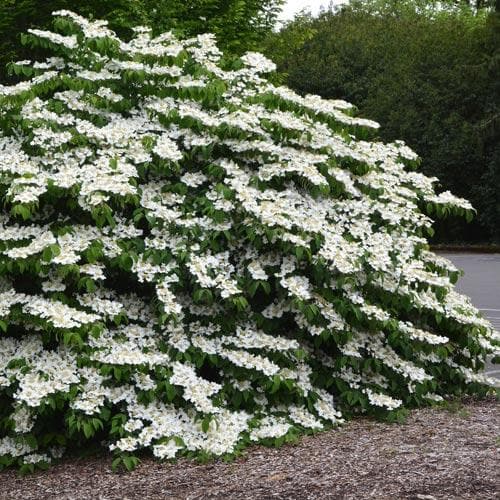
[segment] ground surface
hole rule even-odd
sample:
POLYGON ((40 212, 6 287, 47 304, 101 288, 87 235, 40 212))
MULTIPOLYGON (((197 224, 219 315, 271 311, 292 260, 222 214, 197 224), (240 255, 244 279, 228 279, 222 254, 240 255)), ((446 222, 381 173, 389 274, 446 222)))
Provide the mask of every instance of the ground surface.
MULTIPOLYGON (((440 252, 439 253, 453 262, 458 268, 463 270, 465 274, 457 284, 457 289, 470 297, 475 306, 481 310, 485 317, 489 319, 493 326, 500 332, 500 253, 466 253, 440 252)), ((494 376, 500 380, 500 365, 490 365, 487 366, 486 371, 490 376, 494 376)))
POLYGON ((183 460, 175 464, 162 464, 146 458, 135 472, 127 474, 112 474, 109 457, 66 461, 45 472, 22 478, 13 471, 0 472, 0 499, 7 499, 177 499, 229 499, 234 500, 287 499, 455 499, 494 500, 500 492, 500 400, 490 399, 451 404, 448 409, 429 408, 413 411, 405 424, 385 424, 362 419, 352 421, 340 429, 303 438, 297 445, 273 449, 254 447, 235 462, 228 464, 221 462, 199 465, 183 460))

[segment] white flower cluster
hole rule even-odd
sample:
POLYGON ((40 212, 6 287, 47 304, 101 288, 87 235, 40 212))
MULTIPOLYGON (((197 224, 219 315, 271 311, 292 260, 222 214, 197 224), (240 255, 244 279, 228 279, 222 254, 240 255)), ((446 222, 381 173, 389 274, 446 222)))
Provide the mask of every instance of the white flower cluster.
POLYGON ((463 391, 486 390, 493 382, 477 373, 488 354, 498 351, 499 338, 470 302, 452 289, 458 269, 429 251, 424 235, 433 222, 428 215, 472 212, 470 204, 447 193, 435 194, 435 180, 413 170, 417 157, 402 141, 389 144, 357 138, 375 133, 378 123, 356 117, 350 103, 298 95, 263 78, 275 65, 257 52, 243 55, 239 69, 226 70, 212 34, 179 41, 171 32, 154 36, 149 28, 139 27, 130 41, 122 41, 101 21, 90 21, 67 10, 54 13, 66 19, 65 34, 30 29, 31 36, 57 53, 44 62, 20 61, 18 65, 34 67, 36 77, 12 86, 0 86, 0 134, 0 326, 0 396, 7 409, 0 418, 0 453, 21 466, 45 463, 60 456, 61 449, 34 446, 29 434, 39 432, 39 415, 50 408, 61 434, 92 438, 95 430, 113 427, 108 446, 118 453, 148 448, 161 460, 187 453, 226 455, 253 441, 283 442, 290 433, 342 424, 342 409, 374 414, 441 398, 452 382, 463 391))
POLYGON ((260 441, 265 439, 274 438, 278 438, 286 435, 292 426, 282 417, 266 416, 261 420, 258 428, 252 430, 250 434, 250 439, 253 441, 260 441))
POLYGON ((170 379, 171 384, 182 386, 184 390, 184 398, 188 401, 192 402, 195 408, 202 413, 218 413, 219 409, 215 408, 208 397, 218 392, 222 387, 218 384, 207 381, 197 376, 194 368, 185 363, 175 362, 172 367, 174 373, 170 379))
POLYGON ((428 196, 425 199, 430 202, 443 205, 453 205, 458 206, 467 210, 472 210, 473 208, 469 201, 455 196, 450 192, 446 191, 438 195, 428 196))
POLYGON ((364 392, 365 392, 369 400, 372 405, 378 406, 386 408, 390 410, 396 409, 402 405, 402 401, 390 397, 384 394, 374 392, 367 387, 364 392))

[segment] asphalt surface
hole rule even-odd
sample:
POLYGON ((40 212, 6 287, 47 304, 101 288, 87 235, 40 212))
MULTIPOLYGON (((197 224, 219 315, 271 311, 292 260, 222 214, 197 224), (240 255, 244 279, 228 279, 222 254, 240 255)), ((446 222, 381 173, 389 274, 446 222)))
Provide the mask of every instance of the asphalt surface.
MULTIPOLYGON (((456 267, 464 271, 465 274, 459 280, 457 284, 457 290, 469 296, 474 304, 492 324, 500 332, 500 254, 440 252, 440 254, 453 262, 456 267)), ((500 379, 500 365, 495 365, 489 364, 486 369, 486 373, 500 379)))

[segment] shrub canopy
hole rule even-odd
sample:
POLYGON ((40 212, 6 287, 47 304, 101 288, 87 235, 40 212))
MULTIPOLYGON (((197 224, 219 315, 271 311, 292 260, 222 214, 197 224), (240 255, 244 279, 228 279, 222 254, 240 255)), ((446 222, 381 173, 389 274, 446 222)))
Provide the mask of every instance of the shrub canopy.
POLYGON ((424 235, 432 231, 429 214, 472 214, 471 204, 448 193, 435 194, 432 180, 415 171, 417 156, 401 142, 386 144, 374 140, 378 124, 356 116, 350 103, 299 95, 269 83, 262 75, 274 69, 274 64, 256 52, 224 64, 211 34, 180 41, 169 32, 153 38, 148 28, 138 27, 134 39, 124 43, 100 21, 91 22, 68 11, 56 12, 56 32, 31 30, 24 42, 53 50, 55 55, 44 62, 21 61, 12 69, 31 78, 16 85, 0 87, 0 156, 2 215, 0 231, 1 318, 0 357, 0 463, 30 470, 60 456, 64 447, 78 447, 88 440, 107 443, 127 468, 137 463, 132 452, 147 447, 156 457, 230 455, 252 442, 279 444, 301 433, 322 429, 359 413, 399 418, 407 407, 438 401, 445 395, 488 391, 491 381, 477 372, 498 341, 489 325, 452 286, 459 274, 450 262, 430 252, 424 235))
MULTIPOLYGON (((259 47, 264 37, 271 32, 283 0, 77 0, 1 0, 0 5, 0 83, 5 83, 8 77, 4 70, 6 63, 29 57, 33 60, 33 48, 25 48, 19 42, 20 35, 30 28, 50 29, 52 21, 51 11, 71 8, 78 14, 89 18, 109 20, 109 26, 120 36, 128 39, 134 26, 141 24, 150 26, 155 35, 172 29, 184 37, 194 36, 201 33, 210 32, 216 34, 219 47, 226 51, 240 54, 248 50, 254 50, 259 47)), ((37 51, 37 59, 41 54, 45 55, 44 51, 37 51)))

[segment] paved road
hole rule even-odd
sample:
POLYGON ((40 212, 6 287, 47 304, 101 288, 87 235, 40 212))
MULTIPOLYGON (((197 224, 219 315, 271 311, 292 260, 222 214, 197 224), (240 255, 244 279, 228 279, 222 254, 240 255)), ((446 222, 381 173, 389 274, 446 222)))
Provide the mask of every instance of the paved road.
MULTIPOLYGON (((457 290, 469 296, 474 304, 490 321, 495 328, 500 332, 500 254, 462 253, 440 252, 440 254, 452 261, 456 267, 463 270, 465 274, 457 283, 457 290)), ((486 370, 487 373, 500 379, 500 365, 495 365, 489 364, 486 370)))

